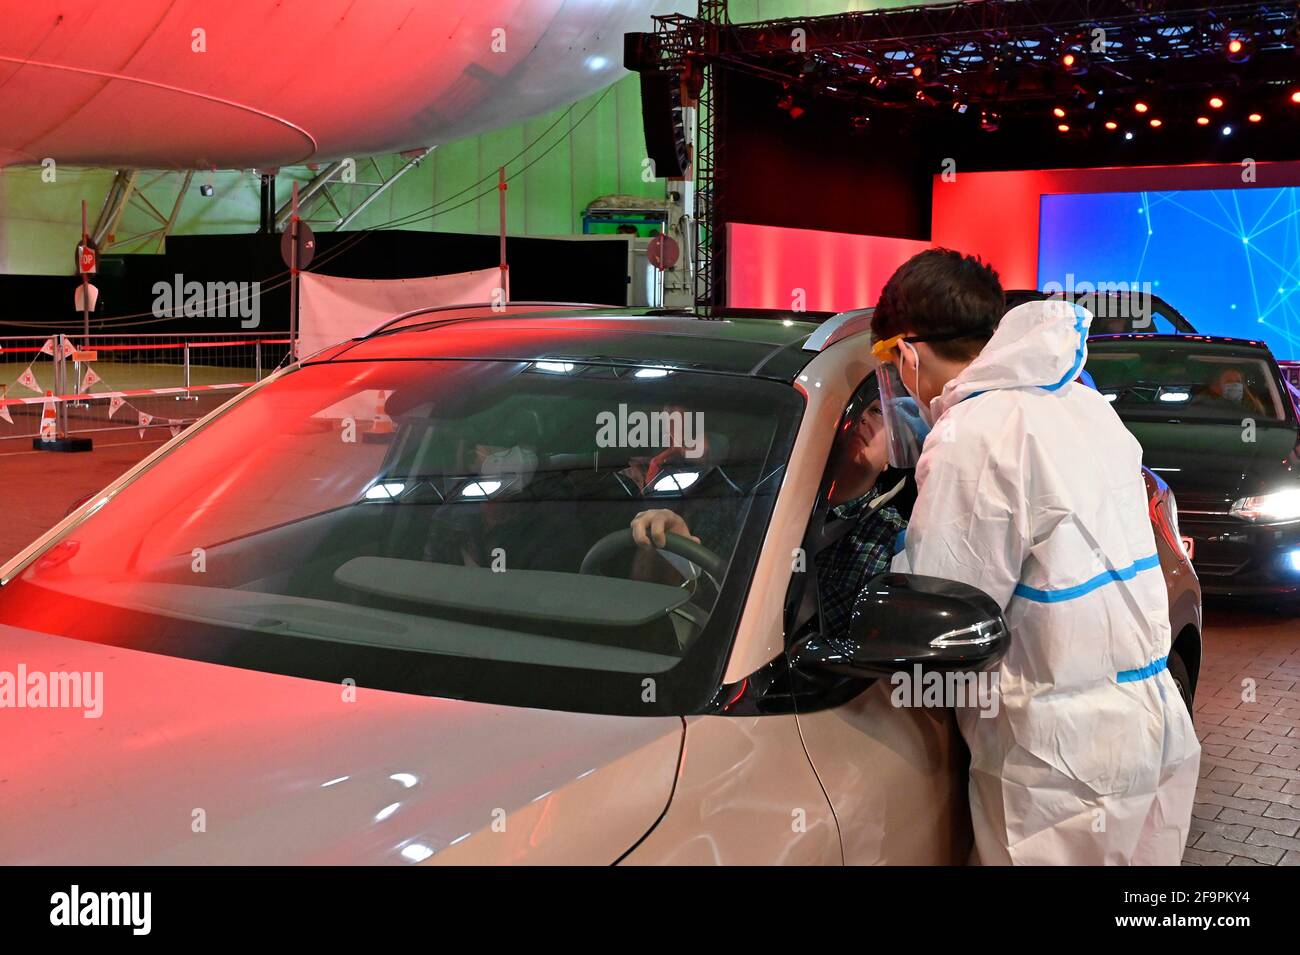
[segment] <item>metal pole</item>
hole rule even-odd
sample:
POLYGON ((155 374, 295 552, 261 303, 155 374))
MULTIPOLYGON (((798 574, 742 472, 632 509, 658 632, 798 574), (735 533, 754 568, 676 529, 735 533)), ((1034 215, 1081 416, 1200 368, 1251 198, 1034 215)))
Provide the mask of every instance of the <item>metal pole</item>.
MULTIPOLYGON (((86 348, 89 344, 89 309, 88 278, 86 273, 82 270, 81 277, 82 281, 83 309, 83 340, 82 347, 86 348)), ((87 228, 87 201, 83 199, 81 203, 82 229, 82 244, 89 244, 89 238, 87 228)), ((78 265, 80 271, 80 263, 78 265)))
POLYGON ((186 390, 180 400, 191 400, 193 397, 189 390, 191 385, 191 364, 190 345, 188 341, 183 342, 183 384, 186 390))
POLYGON ((262 376, 262 360, 260 344, 260 340, 254 340, 255 358, 255 381, 260 381, 262 376))
POLYGON ((499 263, 501 283, 500 285, 503 303, 508 300, 508 272, 507 249, 507 206, 506 199, 507 183, 505 166, 499 168, 499 215, 500 219, 499 258, 499 263))
POLYGON ((298 183, 293 181, 292 210, 289 223, 290 235, 290 266, 291 272, 290 299, 290 362, 298 359, 298 288, 299 284, 298 253, 298 243, 300 218, 298 212, 298 183))
MULTIPOLYGON (((65 368, 63 355, 66 338, 61 332, 55 336, 55 351, 56 355, 54 392, 57 397, 66 394, 65 368)), ((61 439, 67 437, 67 402, 59 401, 56 405, 57 438, 61 439)))

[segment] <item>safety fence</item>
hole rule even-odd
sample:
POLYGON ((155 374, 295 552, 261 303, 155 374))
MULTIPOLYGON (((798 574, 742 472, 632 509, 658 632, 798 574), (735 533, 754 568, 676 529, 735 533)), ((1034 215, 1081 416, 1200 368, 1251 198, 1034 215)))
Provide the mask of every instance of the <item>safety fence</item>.
POLYGON ((161 428, 175 432, 217 407, 243 388, 263 378, 286 361, 289 354, 289 337, 267 337, 262 333, 158 334, 143 335, 117 334, 92 335, 86 342, 80 336, 0 337, 0 440, 37 437, 43 420, 49 421, 52 406, 62 433, 73 434, 113 430, 138 430, 141 436, 161 428))

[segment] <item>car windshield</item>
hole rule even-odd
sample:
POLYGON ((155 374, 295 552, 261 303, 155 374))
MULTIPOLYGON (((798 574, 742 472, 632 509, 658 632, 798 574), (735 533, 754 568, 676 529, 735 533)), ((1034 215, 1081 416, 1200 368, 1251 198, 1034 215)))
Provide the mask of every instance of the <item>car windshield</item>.
POLYGON ((795 389, 777 382, 659 367, 601 365, 561 357, 533 362, 436 360, 320 363, 286 373, 197 427, 118 492, 89 505, 90 513, 0 586, 0 624, 256 670, 413 693, 582 711, 651 714, 699 711, 716 690, 803 405, 795 389), (627 529, 635 513, 658 506, 677 510, 710 554, 695 561, 636 548, 627 529))
POLYGON ((1190 341, 1124 340, 1090 341, 1087 368, 1100 391, 1112 402, 1120 416, 1147 419, 1220 421, 1237 425, 1245 418, 1276 422, 1286 419, 1275 366, 1267 353, 1255 347, 1190 341))

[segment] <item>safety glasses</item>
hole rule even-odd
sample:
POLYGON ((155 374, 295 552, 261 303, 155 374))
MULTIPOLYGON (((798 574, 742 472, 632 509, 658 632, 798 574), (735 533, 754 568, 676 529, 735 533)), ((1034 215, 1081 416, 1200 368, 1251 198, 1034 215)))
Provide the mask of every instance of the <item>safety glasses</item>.
POLYGON ((920 336, 899 334, 872 344, 872 354, 879 361, 883 363, 893 363, 898 359, 901 343, 915 344, 925 342, 941 342, 974 337, 980 333, 969 330, 959 330, 951 332, 920 336))

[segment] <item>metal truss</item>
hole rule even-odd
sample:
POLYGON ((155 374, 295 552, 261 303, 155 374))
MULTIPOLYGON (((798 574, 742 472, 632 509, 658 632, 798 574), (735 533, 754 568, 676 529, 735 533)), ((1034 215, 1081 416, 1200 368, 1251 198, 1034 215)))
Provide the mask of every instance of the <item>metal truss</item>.
MULTIPOLYGON (((299 217, 314 228, 335 231, 345 229, 376 199, 390 188, 394 183, 421 163, 436 147, 429 147, 401 153, 405 162, 391 173, 385 173, 374 156, 358 161, 338 160, 319 170, 313 179, 299 189, 299 217), (360 178, 364 167, 366 179, 360 178)), ((292 200, 288 198, 275 212, 276 229, 282 231, 292 212, 292 200)))
POLYGON ((111 249, 121 252, 143 252, 147 251, 162 252, 167 238, 174 228, 194 174, 187 170, 177 193, 164 201, 163 195, 175 175, 170 172, 147 173, 134 169, 121 169, 116 173, 91 233, 92 238, 102 252, 111 249), (128 207, 144 214, 155 227, 124 237, 117 235, 128 207), (169 207, 167 214, 161 210, 169 207))
POLYGON ((1049 98, 1076 85, 1112 93, 1134 91, 1156 82, 1164 90, 1295 81, 1300 24, 1294 0, 1208 6, 1203 2, 1145 0, 970 0, 958 3, 927 5, 804 18, 787 18, 732 25, 710 37, 710 26, 699 21, 677 22, 662 43, 666 58, 684 61, 693 56, 788 84, 790 88, 876 106, 946 105, 955 102, 1011 104, 1049 98), (1223 44, 1230 33, 1247 37, 1251 46, 1249 63, 1231 63, 1223 54, 1223 44), (1061 68, 1060 57, 1069 50, 1078 50, 1080 63, 1073 77, 1061 68))

